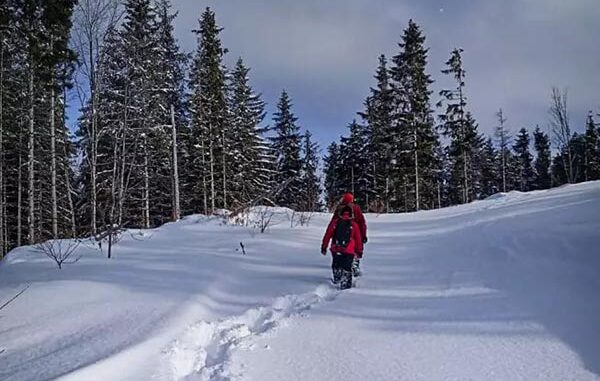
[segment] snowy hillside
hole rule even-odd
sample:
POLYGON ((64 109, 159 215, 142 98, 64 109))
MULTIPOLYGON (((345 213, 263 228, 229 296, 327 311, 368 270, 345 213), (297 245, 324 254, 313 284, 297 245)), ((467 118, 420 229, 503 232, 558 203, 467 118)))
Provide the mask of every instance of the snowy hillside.
POLYGON ((313 380, 600 380, 600 181, 530 193, 511 193, 463 206, 404 215, 367 215, 370 241, 365 249, 364 274, 355 289, 339 292, 329 286, 329 259, 319 255, 320 240, 329 215, 314 216, 309 227, 292 227, 284 220, 262 235, 245 227, 222 226, 218 220, 194 215, 154 230, 128 232, 115 248, 110 261, 97 250, 82 244, 79 249, 80 260, 60 270, 42 254, 26 247, 14 250, 0 266, 0 306, 29 284, 28 290, 0 311, 0 380, 313 380), (242 241, 247 255, 239 250, 242 241))

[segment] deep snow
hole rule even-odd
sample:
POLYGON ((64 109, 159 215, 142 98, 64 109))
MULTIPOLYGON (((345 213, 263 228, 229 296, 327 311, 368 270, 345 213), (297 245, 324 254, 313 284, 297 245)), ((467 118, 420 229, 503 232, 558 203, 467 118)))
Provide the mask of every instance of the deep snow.
POLYGON ((79 247, 80 261, 59 270, 45 256, 27 247, 14 250, 0 266, 0 306, 25 286, 31 287, 0 312, 0 375, 0 380, 346 380, 600 380, 600 181, 529 193, 510 192, 464 206, 402 215, 367 215, 370 240, 366 248, 363 276, 355 289, 339 292, 328 285, 329 259, 319 255, 320 240, 329 216, 315 215, 309 227, 291 228, 283 209, 276 218, 281 222, 262 235, 247 227, 223 226, 218 218, 195 216, 148 231, 129 231, 114 249, 114 258, 109 260, 89 244, 79 247), (244 243, 247 255, 239 252, 239 241, 244 243))

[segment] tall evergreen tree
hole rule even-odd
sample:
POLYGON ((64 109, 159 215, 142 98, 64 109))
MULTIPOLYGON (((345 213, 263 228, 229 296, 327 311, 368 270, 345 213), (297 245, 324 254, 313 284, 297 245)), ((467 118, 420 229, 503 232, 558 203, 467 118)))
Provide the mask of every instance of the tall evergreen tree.
MULTIPOLYGON (((180 52, 177 42, 174 36, 174 21, 177 14, 171 12, 171 6, 168 0, 160 0, 157 4, 156 35, 156 61, 151 63, 152 67, 150 78, 152 82, 151 103, 151 128, 148 140, 148 144, 151 151, 150 160, 150 196, 152 200, 150 211, 153 224, 161 223, 169 217, 176 220, 180 217, 182 209, 180 191, 181 183, 179 166, 181 162, 180 158, 185 157, 186 151, 181 143, 185 135, 184 126, 187 122, 184 91, 186 56, 180 52)), ((192 207, 184 203, 184 211, 188 212, 192 207)))
POLYGON ((320 200, 321 192, 320 178, 317 173, 319 164, 318 155, 318 146, 312 139, 312 134, 308 131, 304 134, 302 144, 303 148, 302 153, 301 186, 300 202, 299 206, 302 211, 319 211, 321 208, 321 204, 320 200))
POLYGON ((547 189, 551 187, 552 183, 550 172, 551 160, 550 139, 548 135, 536 127, 533 135, 534 137, 534 147, 536 151, 536 157, 534 165, 535 169, 535 176, 534 185, 535 189, 547 189))
POLYGON ((517 166, 519 190, 523 192, 530 190, 534 182, 534 174, 532 164, 533 159, 529 149, 530 138, 526 129, 522 128, 517 136, 517 138, 513 147, 517 161, 517 166))
MULTIPOLYGON (((483 140, 477 131, 477 125, 471 115, 466 110, 466 97, 464 93, 465 81, 465 73, 462 60, 462 49, 456 49, 452 51, 450 59, 446 63, 447 69, 442 70, 442 73, 451 75, 456 82, 456 88, 443 90, 439 93, 445 100, 446 106, 444 114, 440 115, 441 127, 445 136, 451 139, 449 150, 449 158, 452 162, 450 199, 454 202, 466 203, 473 200, 475 196, 474 184, 477 180, 473 165, 473 158, 481 146, 483 140)), ((437 106, 442 106, 443 102, 439 102, 437 106)))
POLYGON ((497 164, 499 155, 494 146, 492 139, 488 138, 485 142, 481 150, 479 157, 479 161, 481 168, 481 197, 487 197, 496 193, 499 191, 503 181, 499 178, 503 176, 498 173, 498 166, 497 164))
POLYGON ((373 181, 371 190, 376 201, 389 207, 390 190, 392 179, 392 161, 396 155, 395 148, 399 143, 400 137, 392 127, 393 119, 394 98, 389 76, 386 57, 381 54, 375 77, 377 83, 375 88, 370 89, 371 94, 365 101, 365 110, 361 115, 367 125, 369 137, 368 146, 368 153, 370 160, 370 170, 373 181))
POLYGON ((394 88, 394 99, 396 114, 395 122, 400 131, 404 147, 399 158, 402 164, 406 166, 405 174, 411 183, 411 200, 406 202, 413 210, 418 210, 423 207, 432 208, 436 197, 434 192, 436 181, 435 176, 437 165, 435 152, 439 143, 437 134, 435 130, 430 103, 431 92, 428 87, 433 83, 430 76, 426 71, 428 49, 424 48, 425 38, 417 24, 410 20, 399 45, 401 52, 393 58, 394 65, 390 70, 394 88))
POLYGON ((277 204, 294 209, 298 206, 298 195, 301 189, 301 183, 300 172, 302 167, 300 154, 301 152, 301 137, 297 123, 297 119, 292 110, 292 103, 288 93, 284 90, 281 95, 277 105, 277 112, 274 113, 273 124, 273 129, 276 135, 271 138, 273 152, 277 155, 274 182, 276 186, 285 183, 289 181, 289 185, 282 190, 278 195, 276 199, 277 204))
POLYGON ((329 145, 327 149, 327 153, 324 159, 324 167, 323 171, 325 177, 324 181, 325 193, 325 199, 327 207, 331 209, 341 197, 345 190, 341 184, 342 178, 340 171, 340 149, 337 143, 334 142, 329 145))
POLYGON ((367 151, 369 138, 367 128, 355 120, 348 125, 349 135, 341 138, 341 143, 339 147, 339 157, 338 170, 340 178, 340 185, 344 192, 352 192, 355 197, 355 202, 359 204, 365 210, 370 202, 372 180, 370 168, 370 159, 367 151))
POLYGON ((586 153, 587 143, 585 134, 574 133, 571 140, 570 145, 572 150, 573 166, 573 178, 575 183, 586 181, 587 160, 586 153))
POLYGON ((510 142, 512 138, 510 135, 510 132, 506 126, 506 119, 501 108, 496 114, 498 120, 498 124, 495 130, 495 136, 499 151, 500 161, 502 188, 501 187, 502 192, 507 192, 507 170, 508 160, 510 153, 510 142))
POLYGON ((229 97, 230 120, 228 132, 230 144, 227 148, 232 177, 231 178, 232 185, 230 194, 233 204, 244 203, 253 199, 269 189, 272 172, 267 145, 261 134, 263 130, 260 126, 265 116, 265 103, 261 100, 261 96, 253 91, 250 85, 248 74, 250 69, 246 67, 240 57, 231 73, 229 97))
POLYGON ((596 180, 600 180, 600 129, 597 128, 591 112, 590 112, 587 119, 585 137, 585 176, 584 174, 585 181, 596 180))
POLYGON ((194 31, 198 36, 198 47, 191 72, 190 88, 192 92, 191 103, 191 114, 192 118, 190 142, 189 146, 191 163, 189 167, 190 182, 197 185, 192 191, 190 196, 192 205, 203 205, 203 212, 212 212, 218 207, 227 207, 227 177, 226 168, 223 164, 226 158, 224 143, 225 126, 228 118, 226 95, 225 73, 222 62, 226 50, 221 45, 219 35, 221 28, 217 26, 214 12, 210 8, 206 8, 199 21, 200 29, 194 31))

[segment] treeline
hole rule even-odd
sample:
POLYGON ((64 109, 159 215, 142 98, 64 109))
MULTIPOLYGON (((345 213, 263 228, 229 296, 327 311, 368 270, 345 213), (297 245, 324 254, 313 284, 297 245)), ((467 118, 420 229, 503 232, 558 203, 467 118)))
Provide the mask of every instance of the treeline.
POLYGON ((419 26, 411 20, 404 31, 399 45, 399 52, 389 60, 384 55, 380 56, 375 76, 376 84, 364 102, 364 111, 348 127, 348 134, 328 147, 324 165, 326 200, 328 205, 334 204, 345 191, 352 191, 361 205, 368 210, 376 212, 406 212, 460 204, 487 197, 495 193, 516 190, 525 191, 548 188, 564 184, 600 179, 600 125, 595 123, 593 113, 589 113, 584 134, 574 133, 571 128, 567 104, 567 93, 552 89, 549 113, 549 132, 544 131, 537 126, 532 134, 524 127, 513 137, 507 126, 507 119, 502 109, 498 110, 495 134, 487 137, 479 132, 478 125, 471 113, 465 91, 467 80, 461 49, 453 49, 442 73, 448 76, 455 85, 438 93, 439 101, 432 107, 432 79, 427 70, 428 50, 425 46, 425 37, 419 26))
POLYGON ((234 209, 253 202, 270 203, 302 210, 321 209, 318 148, 309 131, 301 132, 288 94, 283 90, 271 126, 265 123, 265 103, 250 84, 249 69, 240 57, 233 67, 226 67, 224 60, 227 50, 222 45, 214 12, 207 8, 201 15, 196 35, 198 44, 194 54, 181 53, 173 32, 174 15, 167 0, 127 0, 123 6, 116 0, 45 1, 9 0, 0 4, 0 200, 0 255, 17 245, 39 242, 49 238, 94 235, 118 226, 151 227, 190 213, 213 213, 220 209, 234 209), (71 135, 67 125, 68 101, 75 96, 82 106, 75 133, 71 135))

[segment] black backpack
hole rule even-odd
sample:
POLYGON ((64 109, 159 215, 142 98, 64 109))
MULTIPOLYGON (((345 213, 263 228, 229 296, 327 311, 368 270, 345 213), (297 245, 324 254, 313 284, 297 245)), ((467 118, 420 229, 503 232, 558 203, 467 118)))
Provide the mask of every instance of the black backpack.
POLYGON ((338 219, 333 236, 333 242, 335 246, 340 247, 346 248, 350 241, 352 230, 352 219, 338 219))

